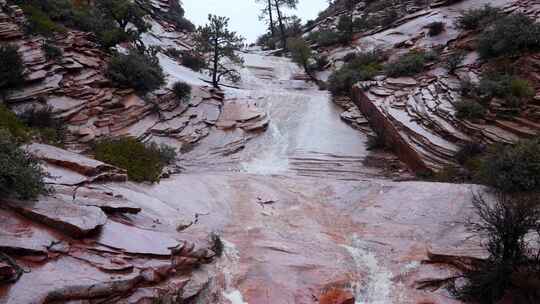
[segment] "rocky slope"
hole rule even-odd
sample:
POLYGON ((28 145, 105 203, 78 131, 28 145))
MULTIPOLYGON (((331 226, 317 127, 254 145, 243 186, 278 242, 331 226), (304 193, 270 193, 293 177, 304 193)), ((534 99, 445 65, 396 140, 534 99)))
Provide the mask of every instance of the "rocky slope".
MULTIPOLYGON (((345 55, 353 51, 368 51, 377 48, 390 52, 392 59, 413 49, 421 49, 428 50, 435 47, 443 48, 439 58, 424 72, 414 77, 398 78, 377 77, 375 81, 360 83, 354 88, 354 101, 376 132, 386 138, 387 144, 393 148, 400 158, 416 171, 437 171, 448 165, 455 164, 454 154, 466 143, 507 143, 535 136, 540 132, 540 122, 538 112, 538 91, 540 84, 537 76, 538 62, 538 54, 530 54, 518 60, 519 74, 533 85, 537 96, 527 103, 518 116, 509 117, 507 108, 502 104, 495 104, 490 107, 488 115, 484 119, 468 120, 456 118, 455 104, 461 99, 460 84, 465 81, 477 81, 488 64, 479 58, 473 47, 477 33, 458 29, 456 25, 456 19, 464 9, 479 8, 487 4, 504 8, 505 13, 522 12, 538 20, 540 9, 537 2, 524 0, 465 1, 432 1, 430 5, 419 5, 417 1, 402 1, 404 10, 398 19, 382 27, 378 27, 355 36, 354 42, 348 47, 328 47, 319 49, 321 53, 326 54, 333 60, 335 67, 339 67, 345 55), (453 76, 445 67, 446 58, 457 52, 465 52, 465 59, 453 76), (445 26, 445 31, 435 36, 428 35, 427 25, 433 22, 442 22, 445 26)), ((310 31, 335 28, 339 16, 344 13, 340 8, 339 0, 337 5, 331 6, 310 31)), ((355 15, 365 17, 366 2, 359 2, 355 15)), ((366 16, 377 15, 376 11, 366 16)))
MULTIPOLYGON (((168 86, 145 97, 115 87, 103 76, 107 55, 97 50, 88 34, 72 31, 58 37, 65 55, 61 62, 47 62, 41 51, 42 38, 29 38, 20 34, 21 11, 2 2, 1 41, 20 44, 27 68, 27 86, 9 94, 9 105, 17 111, 36 103, 49 103, 71 131, 66 149, 35 143, 23 147, 40 161, 50 176, 47 181, 56 191, 31 203, 0 198, 0 254, 0 289, 0 304, 39 303, 303 303, 310 304, 395 303, 457 303, 442 286, 468 264, 485 256, 478 239, 471 239, 461 221, 471 215, 471 193, 484 191, 477 186, 387 181, 384 173, 368 164, 374 155, 367 148, 368 137, 340 121, 339 110, 330 100, 330 94, 305 81, 300 69, 287 59, 256 52, 242 54, 246 62, 238 87, 216 91, 206 87, 205 76, 187 69, 161 52, 158 56, 168 78, 168 86), (125 171, 80 153, 91 140, 117 135, 130 135, 183 148, 178 165, 183 168, 157 184, 138 184, 128 181, 125 171), (172 106, 169 86, 178 79, 194 85, 194 96, 188 105, 172 106), (144 100, 158 100, 161 110, 159 115, 144 100)), ((189 35, 177 31, 154 14, 151 31, 142 38, 149 45, 190 49, 189 35)), ((380 79, 380 83, 405 90, 416 88, 421 79, 380 79)), ((370 131, 349 102, 349 114, 343 117, 370 131)), ((153 1, 155 13, 167 9, 168 1, 153 1)), ((329 50, 337 60, 344 50, 329 50)))

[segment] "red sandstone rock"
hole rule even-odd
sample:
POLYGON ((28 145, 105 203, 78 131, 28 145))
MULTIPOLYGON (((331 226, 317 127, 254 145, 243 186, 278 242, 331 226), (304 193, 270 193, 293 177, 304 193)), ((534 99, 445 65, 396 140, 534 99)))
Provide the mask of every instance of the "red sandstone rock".
POLYGON ((344 290, 340 289, 331 289, 323 294, 320 298, 319 300, 319 304, 355 304, 355 298, 353 294, 349 291, 344 290))

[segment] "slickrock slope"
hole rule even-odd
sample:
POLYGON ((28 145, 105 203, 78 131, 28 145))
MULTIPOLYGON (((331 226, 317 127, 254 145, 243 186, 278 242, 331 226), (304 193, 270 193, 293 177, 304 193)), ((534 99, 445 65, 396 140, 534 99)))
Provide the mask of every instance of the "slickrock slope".
POLYGON ((79 300, 90 300, 98 298, 114 303, 145 303, 160 296, 164 299, 175 297, 180 301, 196 296, 204 287, 209 278, 201 274, 192 276, 192 271, 213 260, 216 254, 216 240, 204 231, 186 233, 178 232, 177 227, 160 219, 137 203, 112 191, 107 184, 86 180, 77 185, 66 185, 65 179, 72 175, 78 176, 83 172, 100 172, 103 182, 111 182, 103 178, 104 171, 114 173, 114 181, 122 174, 118 169, 70 152, 44 145, 32 145, 28 150, 49 165, 57 166, 50 174, 60 174, 60 180, 51 179, 55 192, 34 202, 8 201, 0 198, 0 250, 15 259, 20 268, 8 264, 3 259, 0 265, 4 277, 13 277, 18 273, 22 275, 15 285, 1 285, 0 290, 0 303, 62 303, 79 300), (55 158, 61 151, 65 157, 61 163, 55 158))
MULTIPOLYGON (((345 54, 354 51, 366 51, 378 48, 387 50, 392 54, 391 59, 412 49, 428 49, 439 46, 443 48, 440 58, 424 72, 411 78, 387 78, 382 76, 373 81, 360 83, 354 87, 354 101, 376 132, 384 137, 389 145, 396 151, 399 157, 413 169, 419 171, 436 171, 447 165, 455 163, 454 154, 466 143, 509 143, 524 138, 530 138, 540 133, 539 96, 540 83, 537 72, 539 67, 538 54, 531 54, 523 57, 516 64, 522 77, 530 81, 537 93, 536 97, 528 103, 518 116, 510 117, 506 114, 508 110, 504 105, 492 104, 485 119, 471 121, 457 118, 454 105, 460 100, 460 82, 469 80, 476 81, 486 65, 472 49, 476 37, 475 33, 464 32, 456 28, 456 19, 462 10, 481 7, 487 4, 502 7, 507 12, 522 12, 536 19, 540 17, 540 7, 537 1, 520 0, 472 1, 435 1, 430 7, 414 5, 415 0, 407 4, 407 14, 386 27, 380 27, 356 36, 352 46, 320 49, 334 61, 334 65, 339 66, 345 54), (453 76, 445 67, 446 58, 457 51, 466 52, 466 58, 453 76), (445 24, 445 31, 439 35, 432 37, 428 35, 427 25, 432 22, 441 22, 445 24)), ((337 16, 343 13, 335 5, 325 13, 327 17, 319 21, 312 30, 335 27, 337 16)), ((358 6, 356 14, 360 16, 364 8, 363 1, 358 6)))
MULTIPOLYGON (((21 112, 31 106, 51 106, 56 117, 64 120, 68 130, 66 146, 72 151, 85 151, 88 142, 101 138, 129 135, 145 140, 169 138, 168 143, 177 146, 190 145, 207 136, 221 114, 224 96, 205 85, 206 76, 192 71, 180 65, 176 60, 161 53, 157 54, 167 76, 167 87, 151 93, 146 96, 139 96, 133 90, 116 88, 105 76, 109 55, 100 50, 90 34, 69 29, 65 34, 58 34, 54 37, 57 45, 63 52, 62 58, 55 60, 47 60, 41 47, 47 40, 40 36, 29 37, 23 36, 22 28, 24 20, 22 10, 16 6, 8 6, 3 0, 0 4, 0 42, 19 46, 19 51, 23 58, 26 69, 25 75, 26 83, 22 88, 7 93, 6 101, 11 108, 17 112, 21 112), (192 102, 187 106, 178 104, 172 92, 168 88, 177 80, 183 80, 194 86, 192 102)), ((192 46, 190 34, 176 31, 174 27, 158 16, 168 9, 168 1, 153 1, 150 22, 152 29, 143 35, 142 40, 146 46, 157 46, 162 48, 162 52, 171 47, 181 50, 189 50, 192 46)), ((250 131, 264 129, 265 125, 257 121, 248 121, 237 127, 250 131)))

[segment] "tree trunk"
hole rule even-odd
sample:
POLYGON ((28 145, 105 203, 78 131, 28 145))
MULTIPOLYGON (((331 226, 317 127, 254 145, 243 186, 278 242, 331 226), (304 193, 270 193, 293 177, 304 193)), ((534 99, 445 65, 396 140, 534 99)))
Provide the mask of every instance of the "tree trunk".
POLYGON ((275 28, 274 24, 272 8, 272 4, 271 0, 268 0, 268 9, 270 24, 270 29, 272 37, 276 36, 275 35, 275 28))
POLYGON ((282 45, 284 50, 287 50, 287 44, 285 32, 285 28, 283 22, 283 18, 280 9, 278 0, 275 0, 276 11, 277 11, 278 16, 278 20, 280 28, 282 45))
POLYGON ((217 37, 214 41, 214 51, 213 68, 212 79, 212 83, 214 87, 219 89, 219 85, 217 77, 218 72, 219 56, 219 45, 217 37))

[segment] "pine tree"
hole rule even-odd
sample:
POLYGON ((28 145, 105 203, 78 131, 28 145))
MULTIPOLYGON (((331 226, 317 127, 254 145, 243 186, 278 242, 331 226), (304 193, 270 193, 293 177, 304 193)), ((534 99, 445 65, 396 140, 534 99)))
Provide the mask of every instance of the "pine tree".
POLYGON ((208 16, 209 23, 204 26, 199 27, 195 36, 198 52, 204 54, 210 54, 209 65, 209 72, 212 78, 212 84, 215 88, 219 88, 219 84, 224 76, 234 81, 238 81, 240 76, 238 72, 233 66, 236 64, 242 64, 243 60, 235 53, 242 49, 244 39, 235 32, 228 30, 229 18, 212 15, 208 16), (223 61, 227 60, 227 66, 223 61))

